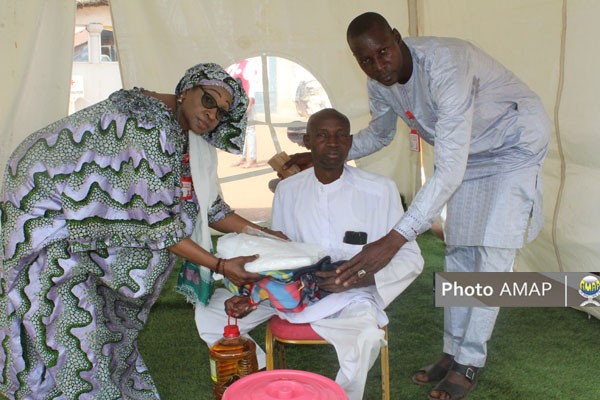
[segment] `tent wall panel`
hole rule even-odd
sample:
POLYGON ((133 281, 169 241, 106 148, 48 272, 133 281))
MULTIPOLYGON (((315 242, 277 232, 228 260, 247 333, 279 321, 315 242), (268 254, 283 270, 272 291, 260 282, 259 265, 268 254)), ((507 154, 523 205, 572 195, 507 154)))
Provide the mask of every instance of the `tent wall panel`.
MULTIPOLYGON (((347 25, 356 15, 369 10, 376 10, 404 28, 407 24, 406 1, 378 2, 374 7, 363 1, 345 1, 342 8, 339 2, 314 0, 295 2, 267 0, 255 0, 240 2, 226 2, 214 0, 200 2, 188 0, 169 2, 157 0, 111 0, 113 20, 118 41, 124 87, 136 85, 159 91, 172 91, 185 68, 200 62, 214 61, 223 65, 229 65, 243 58, 264 54, 287 58, 305 67, 321 82, 329 95, 332 105, 347 114, 351 119, 353 128, 357 129, 365 125, 369 114, 366 92, 366 78, 356 63, 346 43, 345 34, 347 25)), ((375 158, 364 159, 359 163, 363 168, 378 171, 392 177, 398 182, 399 190, 411 200, 414 191, 415 161, 406 154, 382 168, 375 158)), ((394 143, 386 152, 390 154, 404 154, 409 151, 404 144, 394 143)))
POLYGON ((561 256, 562 263, 565 271, 599 271, 599 264, 600 237, 598 233, 598 219, 600 212, 598 208, 598 197, 594 192, 598 190, 598 182, 600 182, 600 171, 593 169, 572 165, 568 167, 561 211, 556 222, 557 228, 557 241, 561 256))
POLYGON ((2 143, 0 147, 0 176, 4 176, 6 162, 12 151, 25 137, 34 131, 66 115, 68 107, 73 48, 73 37, 75 17, 75 1, 47 0, 45 1, 3 1, 0 5, 0 53, 2 57, 0 64, 1 87, 0 106, 0 132, 2 143))
MULTIPOLYGON (((600 54, 596 51, 597 45, 594 41, 600 36, 600 28, 597 23, 597 17, 600 13, 600 2, 589 0, 588 1, 567 2, 566 13, 567 28, 566 32, 564 88, 559 111, 559 126, 563 147, 565 171, 564 189, 561 206, 554 222, 556 226, 556 238, 562 262, 566 271, 597 271, 600 258, 600 241, 597 231, 600 224, 600 212, 598 208, 600 196, 600 161, 597 153, 600 148, 600 134, 597 122, 598 110, 598 90, 600 83, 598 72, 600 68, 600 54)), ((600 318, 600 311, 597 307, 584 309, 600 318)))

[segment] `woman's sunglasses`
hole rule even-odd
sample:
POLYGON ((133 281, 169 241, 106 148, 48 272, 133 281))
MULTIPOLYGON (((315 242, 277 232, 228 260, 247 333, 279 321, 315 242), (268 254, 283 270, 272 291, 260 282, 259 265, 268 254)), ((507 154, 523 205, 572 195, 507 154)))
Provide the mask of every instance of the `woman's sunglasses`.
POLYGON ((203 106, 208 109, 217 109, 216 117, 219 122, 227 122, 231 120, 231 116, 228 111, 218 106, 218 104, 214 97, 209 93, 201 86, 199 86, 203 93, 201 100, 203 106))

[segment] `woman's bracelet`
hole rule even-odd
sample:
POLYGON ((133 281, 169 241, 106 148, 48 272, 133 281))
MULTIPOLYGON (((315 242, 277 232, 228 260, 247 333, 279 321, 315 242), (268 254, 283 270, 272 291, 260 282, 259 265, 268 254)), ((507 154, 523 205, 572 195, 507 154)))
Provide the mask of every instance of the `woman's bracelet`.
POLYGON ((218 258, 218 259, 215 272, 219 274, 223 275, 224 271, 225 260, 221 258, 218 258))

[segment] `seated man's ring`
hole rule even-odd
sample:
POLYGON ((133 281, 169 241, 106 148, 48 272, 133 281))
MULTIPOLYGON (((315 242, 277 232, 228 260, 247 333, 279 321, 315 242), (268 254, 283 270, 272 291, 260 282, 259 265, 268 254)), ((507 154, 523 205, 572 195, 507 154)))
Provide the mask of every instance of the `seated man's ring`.
POLYGON ((364 269, 360 269, 357 273, 357 275, 358 279, 359 279, 363 278, 366 274, 366 271, 364 269))

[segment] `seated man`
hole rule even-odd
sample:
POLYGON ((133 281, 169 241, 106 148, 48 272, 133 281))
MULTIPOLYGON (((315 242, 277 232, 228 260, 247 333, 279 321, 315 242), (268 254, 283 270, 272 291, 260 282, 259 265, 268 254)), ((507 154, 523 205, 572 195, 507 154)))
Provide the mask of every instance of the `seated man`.
MULTIPOLYGON (((345 162, 352 142, 349 119, 334 109, 323 109, 309 118, 304 142, 312 154, 314 166, 284 180, 278 185, 273 202, 272 229, 283 231, 292 241, 319 244, 326 249, 333 261, 348 259, 360 251, 364 244, 377 240, 391 230, 403 214, 400 198, 394 182, 386 178, 348 166, 345 162), (362 243, 351 238, 363 238, 362 243)), ((337 271, 318 272, 320 289, 333 293, 295 313, 280 313, 266 301, 252 307, 246 300, 235 297, 227 302, 227 312, 239 317, 238 324, 243 335, 275 314, 294 323, 309 323, 318 334, 335 346, 340 366, 336 379, 351 399, 362 399, 367 373, 376 360, 384 340, 383 328, 388 322, 384 309, 421 273, 424 263, 416 241, 402 247, 387 266, 380 269, 372 267, 359 271, 358 282, 352 287, 346 287, 336 281, 337 271)), ((211 345, 221 337, 227 316, 222 303, 233 296, 224 289, 217 289, 208 307, 197 307, 196 322, 202 339, 211 345)), ((265 366, 264 352, 257 346, 260 368, 265 366)))

